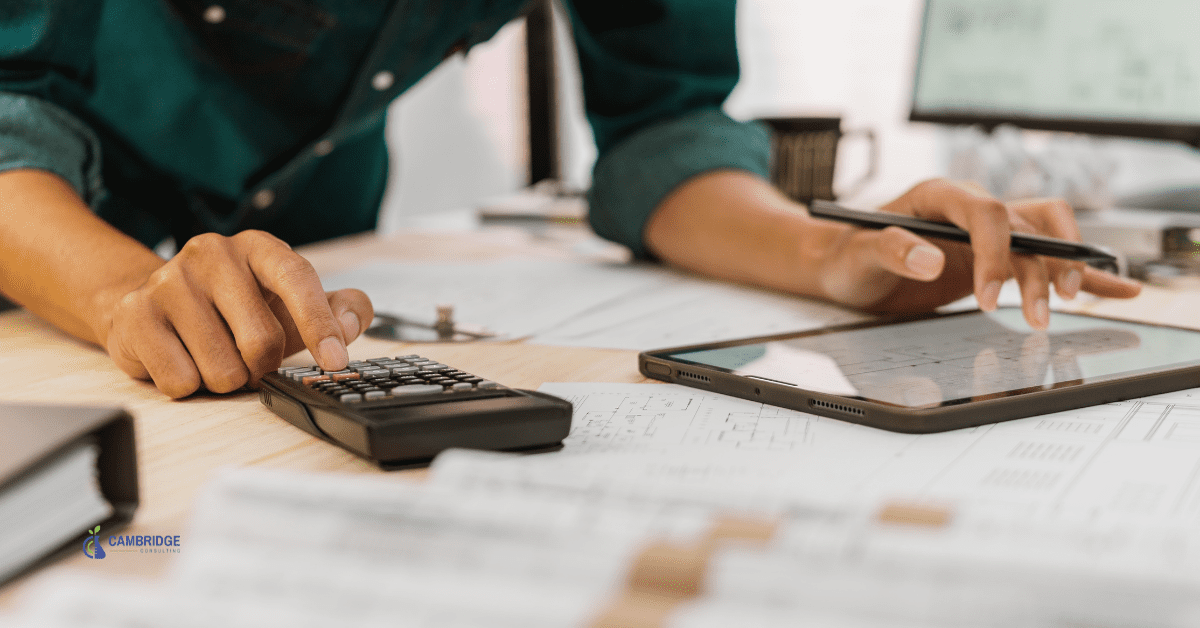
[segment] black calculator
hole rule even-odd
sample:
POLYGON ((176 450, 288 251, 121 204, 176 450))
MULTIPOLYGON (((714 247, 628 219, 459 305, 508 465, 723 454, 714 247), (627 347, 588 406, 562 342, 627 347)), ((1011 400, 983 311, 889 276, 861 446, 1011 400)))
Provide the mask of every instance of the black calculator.
POLYGON ((350 362, 346 370, 325 371, 313 366, 281 368, 261 379, 260 401, 275 413, 305 431, 388 468, 403 468, 426 465, 441 451, 451 447, 506 451, 536 451, 557 449, 570 430, 572 403, 544 393, 510 388, 416 354, 350 362))

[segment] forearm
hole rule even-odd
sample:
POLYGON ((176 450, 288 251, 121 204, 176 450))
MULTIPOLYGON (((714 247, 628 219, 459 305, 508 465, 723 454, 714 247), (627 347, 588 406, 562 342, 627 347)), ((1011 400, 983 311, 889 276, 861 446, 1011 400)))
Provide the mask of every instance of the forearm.
POLYGON ((147 248, 95 216, 67 183, 55 175, 40 170, 13 170, 0 173, 0 292, 61 329, 84 340, 104 345, 108 323, 106 317, 117 300, 140 284, 165 262, 147 248))
POLYGON ((803 208, 761 178, 741 171, 715 171, 687 180, 662 202, 646 226, 645 239, 648 249, 667 263, 709 276, 768 287, 823 299, 831 298, 823 291, 820 275, 831 249, 851 231, 847 227, 808 217, 803 208))

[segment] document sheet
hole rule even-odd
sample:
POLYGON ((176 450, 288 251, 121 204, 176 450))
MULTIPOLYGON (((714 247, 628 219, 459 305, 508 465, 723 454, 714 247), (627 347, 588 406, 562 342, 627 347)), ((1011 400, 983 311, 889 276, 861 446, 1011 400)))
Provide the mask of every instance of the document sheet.
MULTIPOLYGON (((256 470, 230 470, 209 486, 197 507, 173 572, 159 585, 98 575, 50 578, 3 625, 26 628, 401 626, 406 627, 587 627, 631 582, 629 575, 642 551, 656 541, 697 548, 718 520, 732 514, 777 522, 773 540, 763 547, 731 543, 716 552, 707 568, 705 593, 676 611, 663 626, 792 625, 809 620, 832 626, 1029 627, 1128 626, 1187 627, 1200 619, 1200 536, 1195 525, 1110 526, 1096 523, 1001 520, 964 506, 945 523, 930 527, 888 524, 870 506, 719 490, 665 490, 666 484, 642 483, 580 467, 542 470, 513 455, 452 451, 438 458, 429 480, 422 483, 378 477, 301 474, 256 470)), ((696 578, 685 566, 667 580, 696 578)))
MULTIPOLYGON (((3 624, 23 628, 133 628, 143 626, 261 626, 544 627, 587 626, 623 592, 638 584, 629 575, 655 542, 701 548, 720 521, 732 518, 771 523, 774 533, 766 544, 718 543, 702 573, 704 588, 657 625, 692 628, 722 625, 971 628, 1192 627, 1200 624, 1200 389, 936 435, 901 435, 671 385, 555 384, 542 387, 575 402, 574 426, 560 453, 527 456, 456 450, 439 455, 424 483, 393 475, 345 476, 229 469, 208 486, 197 504, 173 571, 157 585, 100 576, 47 579, 3 624), (939 514, 927 520, 886 515, 895 506, 939 514)), ((666 581, 699 577, 667 561, 666 581)))
POLYGON ((457 322, 489 328, 507 338, 527 338, 543 344, 641 350, 801 330, 867 319, 861 313, 799 297, 707 280, 652 264, 611 264, 539 260, 511 260, 473 263, 374 263, 322 278, 326 290, 355 287, 368 293, 377 311, 432 325, 437 304, 453 304, 457 322))
POLYGON ((675 385, 550 383, 540 389, 573 401, 576 415, 562 457, 529 458, 524 465, 598 465, 612 473, 653 480, 753 486, 753 490, 820 498, 849 497, 870 502, 893 497, 969 505, 1012 516, 1032 516, 1091 520, 1172 521, 1200 523, 1200 389, 1092 407, 944 433, 918 435, 900 434, 675 385), (604 456, 622 456, 620 465, 606 463, 604 456))

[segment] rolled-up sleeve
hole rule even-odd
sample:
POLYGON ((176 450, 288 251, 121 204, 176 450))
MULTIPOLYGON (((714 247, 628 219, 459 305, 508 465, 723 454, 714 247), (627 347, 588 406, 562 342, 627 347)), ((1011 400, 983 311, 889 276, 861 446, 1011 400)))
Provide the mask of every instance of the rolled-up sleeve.
POLYGON ((90 78, 92 39, 103 3, 99 0, 22 0, 0 9, 0 172, 24 167, 49 171, 68 181, 88 204, 95 207, 102 194, 100 143, 96 133, 75 114, 68 103, 79 104, 87 98, 85 85, 90 78))
POLYGON ((770 143, 762 125, 730 119, 720 108, 739 78, 735 33, 735 4, 733 0, 575 0, 569 6, 583 79, 585 104, 599 150, 589 197, 591 226, 599 235, 630 247, 638 258, 647 256, 642 236, 645 225, 660 202, 684 181, 704 172, 721 169, 742 170, 768 176, 770 143))
POLYGON ((102 195, 99 141, 92 130, 64 109, 33 96, 0 91, 0 171, 24 168, 44 170, 58 175, 72 185, 87 204, 94 206, 102 195))

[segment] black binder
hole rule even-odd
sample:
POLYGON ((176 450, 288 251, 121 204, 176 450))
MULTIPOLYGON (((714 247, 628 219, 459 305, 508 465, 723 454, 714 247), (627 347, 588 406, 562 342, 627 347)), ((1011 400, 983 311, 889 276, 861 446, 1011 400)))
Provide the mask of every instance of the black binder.
MULTIPOLYGON (((116 530, 130 521, 138 504, 138 489, 133 418, 120 408, 0 404, 0 504, 26 479, 36 477, 85 443, 94 444, 98 449, 96 460, 96 479, 100 494, 111 506, 112 514, 98 524, 106 531, 116 530)), ((24 574, 57 555, 71 550, 80 551, 89 527, 98 523, 93 521, 80 521, 78 533, 65 543, 54 543, 40 550, 39 556, 5 576, 0 571, 0 585, 24 574)))

